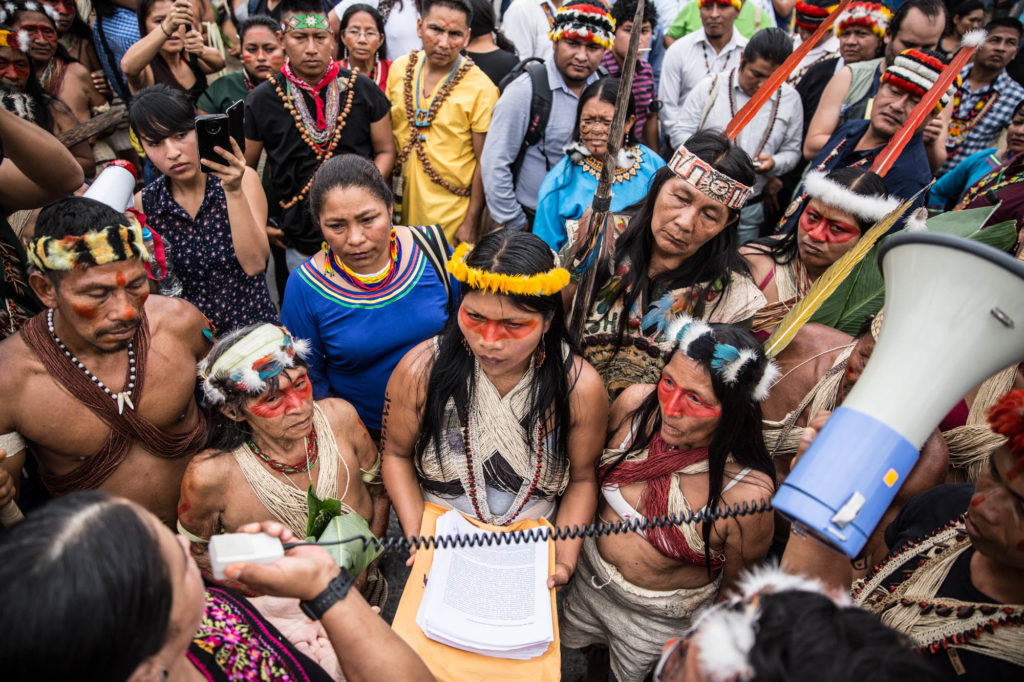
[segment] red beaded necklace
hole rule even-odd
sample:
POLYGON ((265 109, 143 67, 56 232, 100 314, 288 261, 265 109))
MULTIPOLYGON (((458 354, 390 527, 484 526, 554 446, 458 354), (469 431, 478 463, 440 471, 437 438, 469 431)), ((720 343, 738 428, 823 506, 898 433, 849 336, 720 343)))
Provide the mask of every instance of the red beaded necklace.
MULTIPOLYGON (((468 404, 462 413, 462 432, 467 465, 468 487, 468 494, 476 516, 481 522, 492 523, 482 512, 477 495, 475 475, 473 470, 472 451, 469 433, 469 409, 468 404)), ((542 471, 545 434, 546 430, 542 418, 538 424, 537 435, 538 443, 535 472, 530 486, 526 495, 513 515, 503 525, 509 525, 520 513, 536 491, 542 471)))
POLYGON ((272 468, 277 471, 287 474, 302 473, 307 472, 318 462, 319 452, 315 426, 305 438, 306 446, 306 459, 304 465, 291 465, 282 463, 274 459, 263 453, 254 440, 250 439, 245 443, 253 453, 272 468))

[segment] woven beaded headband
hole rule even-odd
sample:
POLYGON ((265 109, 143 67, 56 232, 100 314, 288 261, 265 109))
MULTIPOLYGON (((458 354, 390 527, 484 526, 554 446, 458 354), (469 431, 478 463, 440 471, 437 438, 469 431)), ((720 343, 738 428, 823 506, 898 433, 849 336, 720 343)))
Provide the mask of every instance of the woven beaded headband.
POLYGON ((304 339, 295 340, 285 328, 267 323, 260 325, 240 338, 226 338, 217 343, 230 345, 210 367, 208 357, 198 364, 198 374, 202 381, 204 393, 209 403, 213 405, 224 404, 227 399, 225 391, 242 392, 251 395, 261 395, 267 388, 267 380, 278 375, 286 369, 296 367, 295 357, 303 359, 309 354, 309 343, 304 339))
POLYGON ((27 255, 34 266, 42 271, 66 271, 133 259, 147 260, 149 255, 143 240, 143 227, 134 210, 125 213, 130 225, 115 224, 87 232, 82 236, 50 237, 46 236, 35 239, 29 244, 27 255))
POLYGON ((673 315, 670 307, 657 306, 642 318, 642 328, 654 327, 665 334, 666 342, 690 358, 704 365, 717 374, 726 385, 754 384, 750 392, 751 399, 760 402, 766 398, 779 373, 774 361, 768 360, 761 371, 761 376, 757 377, 759 354, 755 348, 738 349, 730 344, 718 343, 709 324, 685 314, 673 315))
POLYGON ((742 208, 752 193, 752 189, 718 171, 681 145, 668 163, 669 168, 678 176, 692 185, 708 197, 725 205, 730 208, 738 210, 742 208))
POLYGON ((570 275, 566 269, 557 267, 545 272, 532 275, 510 275, 493 273, 466 265, 465 260, 472 247, 463 241, 456 249, 446 267, 456 280, 476 289, 503 294, 540 296, 556 294, 569 283, 570 275))
POLYGON ((553 43, 563 39, 572 39, 595 43, 607 49, 611 49, 614 42, 615 23, 610 14, 596 6, 576 4, 563 7, 556 12, 549 36, 553 43))
POLYGON ((294 14, 289 17, 287 21, 281 21, 280 25, 282 32, 286 33, 290 31, 307 29, 330 30, 327 17, 323 14, 294 14))
POLYGON ((739 12, 742 8, 742 4, 741 0, 699 0, 698 6, 702 7, 708 4, 718 4, 735 7, 739 12))
POLYGON ((836 35, 841 36, 843 32, 852 27, 859 26, 867 27, 880 38, 884 38, 884 34, 892 15, 890 11, 883 5, 877 3, 863 2, 858 2, 850 5, 849 9, 841 15, 836 24, 836 35))
POLYGON ((16 32, 7 30, 0 30, 0 46, 10 48, 27 53, 31 45, 31 38, 27 31, 21 30, 16 32))

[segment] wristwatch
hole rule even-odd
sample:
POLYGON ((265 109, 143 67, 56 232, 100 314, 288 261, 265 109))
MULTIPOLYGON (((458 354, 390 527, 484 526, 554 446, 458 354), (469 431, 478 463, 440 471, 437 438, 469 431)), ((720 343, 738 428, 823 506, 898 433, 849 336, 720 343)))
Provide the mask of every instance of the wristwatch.
POLYGON ((341 567, 338 575, 330 581, 327 587, 313 599, 308 601, 300 601, 300 607, 304 614, 314 621, 320 620, 327 610, 340 600, 344 599, 355 580, 353 576, 345 567, 341 567))

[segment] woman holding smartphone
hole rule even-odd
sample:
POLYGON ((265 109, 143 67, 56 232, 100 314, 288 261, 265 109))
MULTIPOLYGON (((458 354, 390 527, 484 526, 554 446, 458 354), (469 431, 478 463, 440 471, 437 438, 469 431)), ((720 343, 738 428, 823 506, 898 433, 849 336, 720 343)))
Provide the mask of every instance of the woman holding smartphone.
POLYGON ((140 206, 151 228, 172 243, 173 267, 183 286, 182 297, 197 306, 222 333, 258 322, 277 322, 278 316, 270 297, 264 273, 270 249, 266 233, 267 203, 257 173, 245 165, 243 152, 232 138, 230 151, 218 146, 214 148, 226 163, 200 158, 192 107, 183 92, 159 83, 139 91, 130 103, 130 122, 146 154, 162 175, 136 195, 136 206, 140 206))

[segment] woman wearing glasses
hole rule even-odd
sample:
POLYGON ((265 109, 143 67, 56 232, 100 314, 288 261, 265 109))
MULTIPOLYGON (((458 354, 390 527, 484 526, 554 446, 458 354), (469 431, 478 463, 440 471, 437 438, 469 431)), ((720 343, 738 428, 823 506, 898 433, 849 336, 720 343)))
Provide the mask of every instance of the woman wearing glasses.
MULTIPOLYGON (((579 219, 591 204, 598 184, 607 147, 619 84, 618 78, 606 77, 590 84, 583 92, 578 105, 575 130, 565 155, 547 175, 541 185, 533 231, 557 252, 567 242, 566 221, 579 219)), ((631 94, 613 181, 611 209, 615 213, 643 199, 647 194, 652 176, 666 164, 657 153, 635 140, 632 132, 635 120, 635 102, 631 94)))
POLYGON ((384 30, 384 20, 380 12, 371 5, 359 3, 348 7, 342 17, 339 30, 340 54, 343 68, 355 68, 375 82, 382 90, 386 92, 388 73, 392 62, 386 58, 386 42, 384 30))

